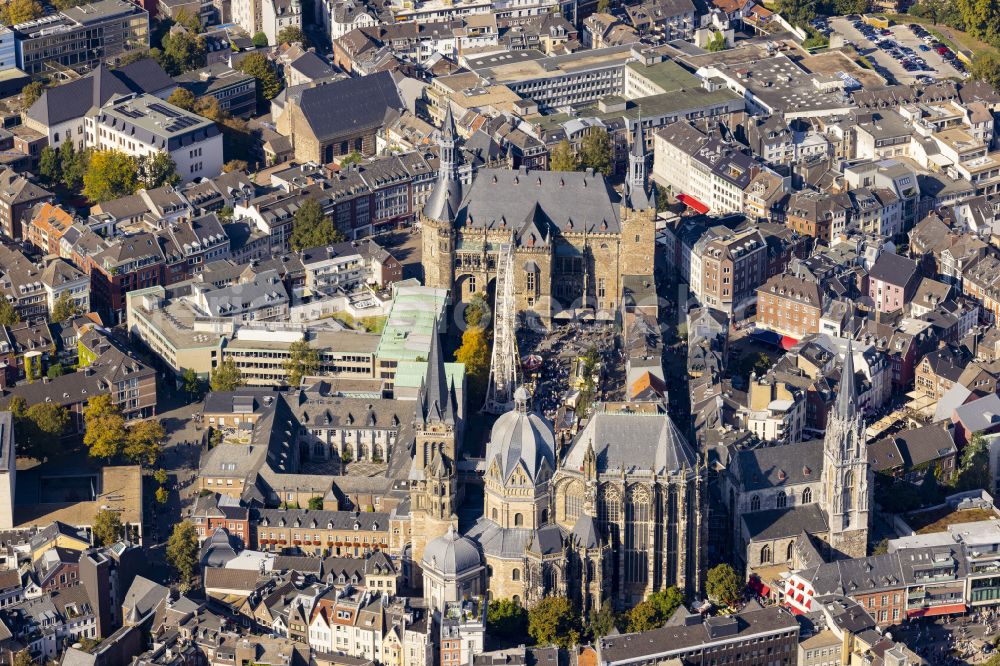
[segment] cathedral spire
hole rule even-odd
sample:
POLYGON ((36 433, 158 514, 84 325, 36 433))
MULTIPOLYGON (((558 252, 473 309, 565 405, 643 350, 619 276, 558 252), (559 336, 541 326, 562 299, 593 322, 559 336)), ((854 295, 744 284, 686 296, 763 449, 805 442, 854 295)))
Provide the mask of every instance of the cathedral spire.
POLYGON ((425 422, 441 422, 451 425, 455 424, 455 407, 451 399, 452 394, 448 386, 439 336, 436 330, 431 335, 431 344, 427 361, 427 373, 425 405, 425 422))
POLYGON ((643 210, 655 207, 655 196, 647 188, 647 156, 641 115, 638 120, 629 156, 629 173, 625 185, 626 202, 632 210, 643 210))
POLYGON ((853 357, 852 342, 849 338, 847 345, 836 406, 836 412, 839 417, 845 420, 851 419, 855 416, 857 408, 857 395, 853 357))
POLYGON ((449 102, 439 137, 439 165, 438 178, 433 191, 423 210, 424 217, 439 222, 453 223, 458 213, 462 197, 462 188, 459 171, 460 164, 455 123, 449 102))

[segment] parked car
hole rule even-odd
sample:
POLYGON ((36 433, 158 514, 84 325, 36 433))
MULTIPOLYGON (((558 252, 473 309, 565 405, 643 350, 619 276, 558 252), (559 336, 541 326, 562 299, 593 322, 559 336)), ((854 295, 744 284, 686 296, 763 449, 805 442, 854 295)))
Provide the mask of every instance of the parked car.
POLYGON ((925 44, 920 44, 918 47, 920 51, 928 52, 930 51, 930 47, 925 44))

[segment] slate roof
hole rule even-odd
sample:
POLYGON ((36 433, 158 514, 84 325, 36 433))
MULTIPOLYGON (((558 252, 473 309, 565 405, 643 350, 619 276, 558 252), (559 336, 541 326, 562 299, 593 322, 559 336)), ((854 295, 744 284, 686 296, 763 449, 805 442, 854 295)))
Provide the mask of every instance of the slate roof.
POLYGON ((580 470, 588 446, 593 446, 597 459, 598 472, 602 474, 619 469, 628 470, 632 469, 651 470, 658 474, 668 473, 684 469, 693 470, 697 465, 695 453, 669 416, 665 414, 648 414, 596 412, 576 439, 562 464, 565 469, 580 470))
POLYGON ((742 515, 742 519, 752 540, 770 540, 797 536, 804 532, 814 534, 822 534, 828 530, 827 517, 817 502, 783 509, 774 509, 756 512, 742 515))
POLYGON ((916 277, 917 271, 917 263, 910 259, 890 252, 883 252, 878 258, 869 273, 871 278, 879 280, 898 286, 903 287, 916 277))
POLYGON ((937 426, 923 426, 902 431, 890 437, 880 440, 869 445, 869 459, 875 471, 882 471, 902 466, 913 467, 937 460, 947 456, 957 454, 957 449, 951 434, 946 430, 937 426))
POLYGON ((961 423, 966 430, 975 433, 997 427, 1000 422, 1000 395, 992 394, 957 407, 954 411, 956 421, 961 423))
POLYGON ((804 442, 745 450, 736 453, 734 464, 737 469, 744 491, 750 491, 819 481, 823 465, 823 441, 813 440, 808 442, 804 442))
POLYGON ((465 536, 478 543, 486 555, 502 558, 521 559, 528 550, 543 555, 560 552, 563 541, 563 530, 557 525, 551 524, 535 530, 527 528, 503 528, 486 518, 482 518, 466 532, 465 536))
POLYGON ((125 65, 111 72, 134 92, 143 92, 151 94, 156 94, 176 86, 176 83, 153 58, 146 58, 125 65))
POLYGON ((402 110, 406 108, 399 95, 391 75, 387 72, 379 72, 368 76, 348 79, 302 90, 299 95, 299 105, 313 132, 319 140, 323 141, 349 133, 354 133, 382 126, 388 110, 402 110))

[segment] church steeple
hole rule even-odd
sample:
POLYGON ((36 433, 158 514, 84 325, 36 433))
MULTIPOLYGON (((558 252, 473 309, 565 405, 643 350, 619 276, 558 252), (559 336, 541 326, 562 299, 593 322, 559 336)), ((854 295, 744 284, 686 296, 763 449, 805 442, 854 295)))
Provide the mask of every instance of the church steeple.
POLYGON ((855 381, 852 344, 848 339, 843 368, 841 373, 840 390, 837 398, 836 411, 839 418, 846 420, 851 419, 855 416, 857 408, 857 391, 855 381))
POLYGON ((647 156, 641 115, 638 120, 629 156, 629 174, 625 184, 626 204, 633 210, 646 210, 651 208, 655 209, 655 193, 647 188, 647 156))
POLYGON ((457 142, 457 134, 450 104, 446 111, 439 139, 439 164, 438 177, 434 189, 423 210, 423 215, 428 219, 439 222, 453 223, 457 217, 462 198, 463 191, 459 173, 460 161, 457 142))

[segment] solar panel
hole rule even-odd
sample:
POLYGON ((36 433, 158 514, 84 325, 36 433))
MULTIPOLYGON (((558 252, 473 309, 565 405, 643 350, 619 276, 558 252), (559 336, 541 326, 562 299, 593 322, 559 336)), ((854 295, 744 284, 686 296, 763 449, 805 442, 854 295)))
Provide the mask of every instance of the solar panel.
POLYGON ((158 103, 154 103, 149 105, 149 109, 156 112, 171 118, 176 118, 181 117, 179 113, 168 107, 158 103))

